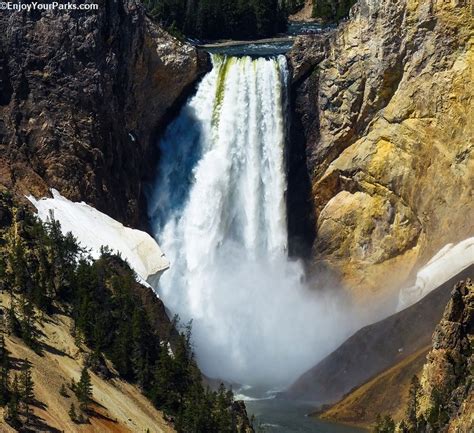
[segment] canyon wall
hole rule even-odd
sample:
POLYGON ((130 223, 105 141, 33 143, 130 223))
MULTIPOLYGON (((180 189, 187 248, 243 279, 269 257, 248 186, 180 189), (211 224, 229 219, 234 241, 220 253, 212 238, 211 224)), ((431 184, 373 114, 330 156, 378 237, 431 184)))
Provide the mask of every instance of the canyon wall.
POLYGON ((410 404, 410 391, 413 374, 419 375, 421 385, 417 396, 419 403, 417 410, 417 432, 472 432, 474 425, 473 367, 474 357, 472 349, 474 312, 474 287, 470 279, 457 284, 452 291, 450 300, 432 337, 432 346, 428 352, 423 349, 372 378, 361 386, 353 389, 341 400, 320 415, 324 419, 369 427, 376 423, 377 415, 390 414, 397 423, 405 419, 405 425, 411 421, 407 418, 407 410, 410 404))
POLYGON ((207 67, 207 58, 194 48, 176 40, 150 21, 138 0, 120 0, 102 2, 98 11, 64 11, 2 12, 0 19, 0 185, 19 194, 47 195, 49 187, 54 187, 71 200, 84 200, 115 218, 134 226, 145 224, 143 185, 154 174, 156 157, 153 137, 157 130, 187 94, 188 90, 207 67))
POLYGON ((473 7, 468 1, 414 0, 389 1, 362 0, 352 9, 350 19, 328 36, 299 37, 289 55, 293 70, 293 116, 292 145, 297 149, 305 146, 306 155, 289 168, 300 174, 297 183, 304 182, 301 171, 308 170, 310 181, 309 193, 298 200, 311 204, 313 210, 307 221, 316 238, 312 245, 313 269, 328 269, 340 276, 359 298, 390 292, 406 280, 437 251, 447 243, 458 241, 474 233, 474 203, 473 199, 474 171, 474 115, 473 92, 474 28, 473 7))
POLYGON ((420 415, 424 415, 428 422, 437 425, 447 424, 447 432, 469 432, 474 428, 474 387, 473 383, 474 375, 474 355, 473 351, 474 331, 474 286, 471 280, 467 280, 458 284, 454 289, 441 321, 434 332, 432 349, 428 355, 421 378, 420 415))
MULTIPOLYGON (((379 377, 393 367, 412 365, 408 360, 418 359, 421 352, 425 352, 431 343, 434 329, 442 318, 446 306, 450 299, 453 286, 462 279, 467 279, 474 274, 474 266, 471 266, 462 273, 446 282, 415 304, 408 308, 359 330, 333 352, 304 374, 281 395, 284 398, 312 401, 320 405, 335 402, 375 378, 379 377)), ((372 400, 366 404, 364 415, 359 414, 359 419, 344 420, 353 423, 372 423, 375 419, 374 409, 377 404, 372 400)), ((382 393, 371 390, 368 395, 380 399, 382 393)), ((389 400, 396 392, 386 394, 389 400)), ((389 410, 386 408, 379 413, 384 413, 389 410)), ((398 382, 394 382, 394 387, 398 386, 398 382)), ((387 388, 390 382, 386 382, 387 388)))

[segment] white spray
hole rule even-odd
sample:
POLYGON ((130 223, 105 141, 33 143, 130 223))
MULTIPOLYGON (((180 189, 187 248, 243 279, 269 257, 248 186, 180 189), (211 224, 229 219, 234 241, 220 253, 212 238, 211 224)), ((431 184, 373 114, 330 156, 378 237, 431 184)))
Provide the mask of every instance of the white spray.
POLYGON ((149 199, 150 214, 158 241, 171 263, 171 269, 163 275, 158 290, 166 305, 184 320, 193 319, 193 336, 199 363, 206 375, 253 385, 284 386, 339 344, 350 332, 351 319, 334 297, 312 292, 304 286, 304 271, 299 261, 289 261, 287 254, 286 181, 285 156, 285 105, 287 73, 286 59, 282 56, 270 59, 228 58, 215 55, 213 59, 213 69, 201 82, 195 95, 183 109, 180 115, 170 126, 160 144, 161 155, 156 184, 149 199))

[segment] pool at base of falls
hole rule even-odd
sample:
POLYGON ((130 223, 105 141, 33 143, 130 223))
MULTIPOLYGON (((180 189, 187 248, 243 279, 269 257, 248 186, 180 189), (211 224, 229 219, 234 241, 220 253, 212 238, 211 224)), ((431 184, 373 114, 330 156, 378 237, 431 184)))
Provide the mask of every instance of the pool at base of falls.
POLYGON ((270 399, 254 400, 249 400, 245 402, 249 417, 254 416, 256 421, 256 426, 262 427, 265 433, 367 433, 367 430, 360 428, 322 420, 307 415, 316 409, 306 402, 290 401, 271 398, 270 399))

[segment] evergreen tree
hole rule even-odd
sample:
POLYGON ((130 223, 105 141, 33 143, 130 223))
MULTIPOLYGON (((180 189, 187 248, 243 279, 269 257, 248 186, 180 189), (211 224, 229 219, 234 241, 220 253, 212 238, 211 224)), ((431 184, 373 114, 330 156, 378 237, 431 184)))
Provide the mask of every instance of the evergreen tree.
POLYGON ((17 317, 15 309, 15 303, 13 295, 11 293, 10 298, 10 304, 7 313, 7 319, 8 329, 9 333, 18 337, 21 337, 21 329, 20 322, 17 317))
POLYGON ((416 431, 418 423, 417 415, 419 411, 419 400, 421 393, 421 386, 418 378, 415 374, 411 380, 411 384, 410 384, 408 401, 407 405, 406 418, 407 424, 411 431, 416 431))
POLYGON ((9 379, 10 363, 8 350, 7 350, 3 333, 0 336, 0 407, 6 404, 8 400, 9 396, 9 379))
POLYGON ((66 387, 63 382, 60 388, 59 393, 62 396, 66 398, 69 398, 69 395, 67 391, 66 387))
POLYGON ((91 378, 86 367, 84 367, 81 372, 80 381, 75 385, 74 390, 76 396, 80 403, 81 409, 87 411, 93 395, 92 391, 92 387, 91 378))
POLYGON ((440 431, 445 425, 449 420, 449 415, 447 409, 448 403, 445 397, 451 394, 445 390, 441 390, 437 388, 434 388, 431 393, 431 406, 427 412, 427 422, 430 426, 433 431, 440 431))
POLYGON ((25 244, 20 233, 20 225, 17 220, 17 211, 14 210, 13 222, 5 236, 6 242, 6 265, 4 265, 4 272, 6 279, 6 288, 11 294, 14 292, 20 292, 26 290, 28 279, 28 268, 25 256, 25 244))
POLYGON ((287 14, 291 14, 295 13, 301 9, 305 4, 305 0, 285 0, 283 3, 287 14))
POLYGON ((20 391, 20 399, 22 403, 27 422, 29 422, 31 413, 30 412, 30 406, 34 400, 34 385, 31 370, 31 366, 27 358, 23 363, 20 376, 20 383, 19 387, 20 391))
POLYGON ((233 400, 233 396, 231 391, 226 390, 225 386, 221 383, 216 396, 217 421, 218 431, 225 433, 232 433, 236 429, 235 422, 232 417, 231 411, 229 410, 232 405, 233 400))
POLYGON ((402 420, 399 425, 398 430, 401 433, 408 433, 409 431, 409 430, 406 424, 405 420, 402 420))
POLYGON ((156 407, 163 409, 164 412, 168 414, 174 414, 177 412, 178 400, 177 391, 174 387, 174 363, 172 358, 166 349, 160 351, 159 358, 154 369, 153 385, 149 393, 151 399, 156 407))
POLYGON ((15 373, 13 380, 9 397, 9 401, 7 407, 7 411, 5 416, 5 420, 14 427, 18 427, 21 423, 20 422, 19 414, 20 396, 20 391, 18 377, 15 373))
POLYGON ((281 0, 144 0, 144 4, 151 15, 158 20, 174 34, 178 34, 205 39, 233 38, 238 39, 246 38, 251 39, 262 37, 269 37, 285 28, 287 15, 290 9, 294 10, 298 1, 301 5, 301 0, 291 0, 291 7, 287 7, 286 2, 281 0))
MULTIPOLYGON (((196 364, 191 344, 191 325, 187 326, 181 335, 176 332, 179 327, 178 319, 160 336, 151 324, 141 300, 135 293, 136 282, 134 272, 119 256, 104 247, 100 260, 91 260, 71 235, 63 235, 58 224, 52 220, 44 225, 28 212, 21 212, 21 223, 17 213, 6 231, 5 242, 0 242, 0 277, 4 280, 1 287, 9 291, 11 299, 8 315, 9 329, 35 349, 39 348, 37 322, 38 314, 49 313, 53 303, 70 312, 74 322, 74 334, 94 352, 90 362, 82 371, 79 383, 71 383, 71 389, 78 398, 81 410, 87 410, 92 397, 91 378, 86 367, 100 366, 103 353, 112 361, 122 377, 139 385, 152 402, 174 420, 177 432, 236 433, 232 409, 233 395, 222 387, 217 393, 203 388, 201 374, 196 364)), ((4 340, 0 334, 0 402, 7 403, 7 418, 10 424, 18 427, 20 423, 19 409, 23 407, 28 419, 30 415, 29 406, 35 397, 30 364, 25 361, 19 375, 9 381, 9 359, 4 340)), ((218 0, 229 11, 234 12, 225 18, 237 24, 243 12, 254 15, 254 0, 239 0, 233 3, 228 0, 218 0)), ((199 0, 189 3, 183 0, 185 14, 200 6, 213 7, 210 1, 199 0)), ((69 413, 80 423, 82 416, 72 405, 69 413)), ((67 395, 64 385, 59 394, 67 395)), ((214 9, 211 16, 214 20, 217 13, 214 9)))
POLYGON ((396 428, 395 423, 391 416, 390 415, 386 415, 383 417, 379 414, 378 413, 375 426, 373 430, 374 433, 394 433, 396 428))
POLYGON ((40 351, 39 332, 36 326, 37 316, 33 304, 27 297, 23 296, 20 299, 20 318, 19 322, 20 328, 20 335, 24 342, 35 351, 40 351))
POLYGON ((313 17, 319 18, 326 22, 337 21, 347 17, 351 7, 356 3, 356 0, 313 0, 313 17))
POLYGON ((143 390, 151 378, 150 363, 150 359, 155 355, 154 350, 150 350, 150 342, 154 340, 153 335, 148 323, 145 311, 138 308, 134 308, 132 316, 131 333, 132 349, 131 360, 134 379, 143 390))
POLYGON ((76 423, 78 419, 75 407, 76 406, 72 403, 71 402, 70 408, 68 412, 68 414, 71 420, 75 423, 76 423))

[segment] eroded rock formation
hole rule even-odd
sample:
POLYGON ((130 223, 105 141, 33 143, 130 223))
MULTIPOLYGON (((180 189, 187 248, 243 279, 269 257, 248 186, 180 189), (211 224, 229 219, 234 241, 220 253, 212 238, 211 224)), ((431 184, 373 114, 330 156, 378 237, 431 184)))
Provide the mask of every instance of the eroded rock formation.
POLYGON ((474 285, 470 279, 465 282, 459 283, 453 290, 451 299, 446 309, 442 320, 437 327, 433 336, 433 346, 431 351, 428 355, 421 380, 423 391, 421 409, 422 413, 429 422, 431 417, 435 418, 435 422, 441 423, 448 419, 446 432, 469 432, 474 428, 474 376, 474 356, 473 352, 474 332, 474 285), (444 413, 445 419, 437 414, 444 413))
POLYGON ((53 187, 72 200, 83 200, 123 222, 137 226, 144 222, 143 201, 144 178, 154 173, 155 148, 152 139, 156 128, 163 124, 168 114, 207 66, 207 58, 193 48, 174 39, 148 19, 141 4, 135 0, 101 2, 99 11, 85 12, 80 11, 6 12, 0 15, 0 185, 21 194, 47 195, 49 187, 53 187))
POLYGON ((309 199, 315 208, 312 217, 316 239, 312 246, 314 264, 336 271, 358 296, 390 291, 446 244, 466 238, 474 233, 474 202, 473 198, 474 172, 474 111, 473 106, 474 21, 469 1, 403 0, 391 2, 360 0, 352 10, 350 20, 343 24, 327 39, 319 37, 300 37, 289 55, 294 71, 294 122, 293 141, 304 140, 312 188, 309 199))

